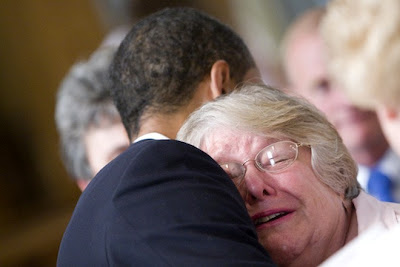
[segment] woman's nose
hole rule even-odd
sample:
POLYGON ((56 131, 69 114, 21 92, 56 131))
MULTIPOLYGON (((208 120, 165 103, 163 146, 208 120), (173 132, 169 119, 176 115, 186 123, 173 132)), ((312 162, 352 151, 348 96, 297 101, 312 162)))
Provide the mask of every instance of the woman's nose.
POLYGON ((254 204, 255 202, 263 200, 266 197, 275 194, 275 190, 272 186, 272 178, 267 172, 260 170, 255 166, 255 162, 253 161, 246 165, 247 168, 244 178, 242 189, 246 191, 241 193, 244 197, 245 202, 249 204, 254 204))

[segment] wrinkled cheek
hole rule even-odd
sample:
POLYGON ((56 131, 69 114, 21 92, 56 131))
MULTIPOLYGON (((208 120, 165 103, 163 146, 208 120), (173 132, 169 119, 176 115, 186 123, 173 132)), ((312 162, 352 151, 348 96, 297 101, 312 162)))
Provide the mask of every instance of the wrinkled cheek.
POLYGON ((295 234, 291 233, 275 232, 271 233, 261 232, 257 232, 258 239, 261 244, 268 252, 273 258, 277 258, 284 257, 285 259, 289 258, 295 254, 299 253, 301 250, 301 240, 291 238, 295 234))
POLYGON ((235 184, 243 200, 246 202, 246 200, 248 196, 248 191, 245 185, 242 184, 240 185, 235 184))
POLYGON ((276 234, 267 235, 265 234, 259 234, 259 241, 262 245, 267 251, 275 263, 279 265, 286 265, 291 262, 301 253, 301 249, 297 246, 300 245, 294 240, 287 239, 284 235, 276 234))
POLYGON ((264 230, 265 231, 257 231, 259 241, 267 251, 272 250, 279 250, 279 249, 281 246, 282 238, 281 240, 280 236, 283 236, 278 233, 268 233, 268 232, 264 230))

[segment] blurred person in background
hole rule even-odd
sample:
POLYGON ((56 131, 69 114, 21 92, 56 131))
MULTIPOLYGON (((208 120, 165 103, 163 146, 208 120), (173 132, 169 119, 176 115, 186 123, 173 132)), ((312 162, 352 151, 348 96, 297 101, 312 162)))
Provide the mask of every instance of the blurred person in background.
POLYGON ((398 136, 400 132, 400 77, 396 74, 400 67, 400 1, 396 0, 378 1, 333 1, 329 4, 326 16, 322 23, 322 32, 327 45, 330 58, 330 70, 336 79, 355 105, 365 108, 373 109, 377 112, 381 125, 388 140, 395 151, 400 155, 400 142, 398 136))
POLYGON ((73 65, 63 80, 58 90, 55 113, 55 119, 60 139, 61 149, 63 162, 71 177, 75 179, 79 188, 83 191, 97 172, 129 146, 129 140, 117 110, 110 95, 110 89, 111 83, 109 79, 109 69, 110 63, 117 49, 117 46, 104 46, 95 51, 87 61, 81 61, 73 65))
MULTIPOLYGON (((328 73, 328 62, 326 48, 320 32, 321 21, 326 12, 324 7, 316 7, 305 12, 296 19, 286 32, 282 44, 283 64, 288 84, 288 91, 304 96, 320 109, 337 129, 351 154, 358 164, 359 169, 358 180, 363 188, 376 197, 382 200, 394 202, 400 202, 400 159, 391 149, 384 135, 375 112, 369 110, 361 109, 354 105, 328 73)), ((341 68, 342 73, 349 73, 349 69, 341 68)), ((330 25, 336 28, 337 22, 330 25)))
MULTIPOLYGON (((400 69, 400 1, 396 0, 374 1, 353 0, 349 1, 342 1, 334 0, 328 4, 326 14, 321 24, 321 33, 326 43, 329 59, 329 70, 331 74, 339 84, 351 101, 357 106, 377 111, 376 112, 383 130, 391 146, 398 155, 400 155, 400 142, 398 136, 400 132, 400 79, 396 72, 400 69)), ((347 249, 340 252, 327 262, 325 266, 342 266, 346 264, 350 266, 398 266, 398 242, 400 238, 400 226, 388 230, 376 227, 357 240, 347 249)), ((391 168, 398 169, 398 165, 392 164, 391 168)))

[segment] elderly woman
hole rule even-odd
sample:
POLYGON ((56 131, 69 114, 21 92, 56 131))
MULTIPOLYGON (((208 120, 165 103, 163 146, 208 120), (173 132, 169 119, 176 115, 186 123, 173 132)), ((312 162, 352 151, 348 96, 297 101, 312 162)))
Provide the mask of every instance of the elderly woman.
POLYGON ((400 219, 400 205, 381 202, 361 191, 356 179, 357 167, 344 145, 336 130, 316 108, 305 101, 285 94, 278 90, 263 85, 246 85, 241 89, 206 105, 191 115, 178 134, 179 139, 200 148, 214 158, 232 179, 244 199, 248 211, 256 227, 259 240, 279 266, 313 266, 318 265, 374 223, 380 223, 387 227, 397 224, 400 219))

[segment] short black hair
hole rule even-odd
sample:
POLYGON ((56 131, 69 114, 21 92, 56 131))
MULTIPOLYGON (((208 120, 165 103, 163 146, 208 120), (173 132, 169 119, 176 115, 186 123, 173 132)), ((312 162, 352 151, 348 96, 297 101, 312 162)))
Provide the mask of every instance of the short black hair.
POLYGON ((183 6, 182 8, 166 8, 145 18, 134 25, 120 46, 111 65, 111 78, 113 83, 111 93, 130 138, 139 132, 141 119, 144 112, 161 112, 166 114, 175 112, 190 101, 200 82, 204 80, 210 72, 213 64, 218 60, 224 60, 230 65, 230 77, 236 82, 241 82, 248 70, 255 67, 255 63, 247 47, 243 41, 232 29, 201 11, 183 6))

